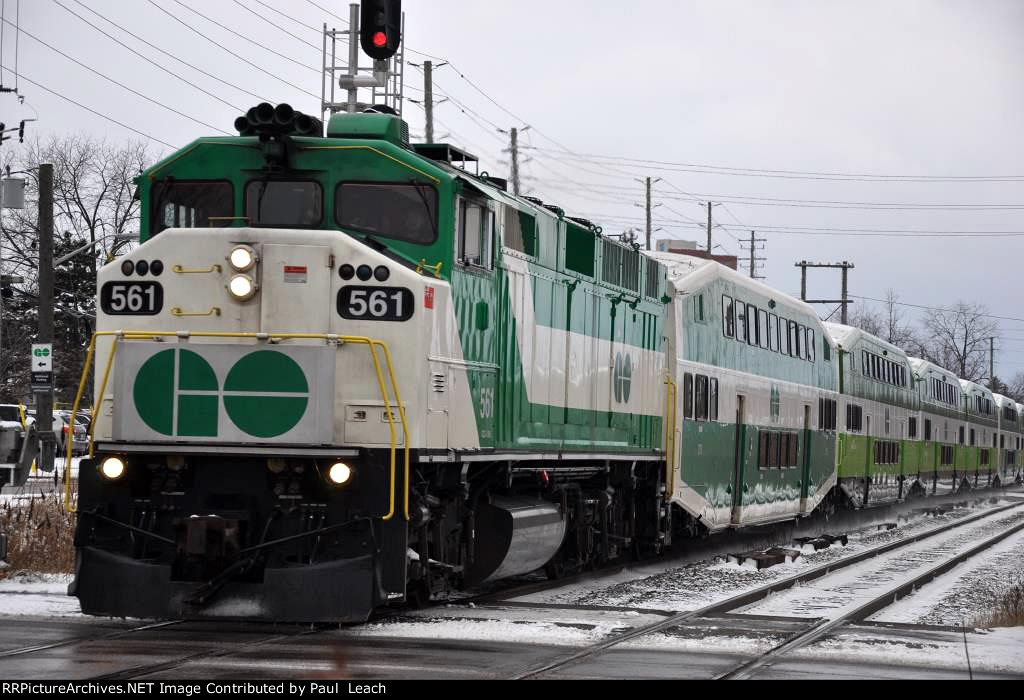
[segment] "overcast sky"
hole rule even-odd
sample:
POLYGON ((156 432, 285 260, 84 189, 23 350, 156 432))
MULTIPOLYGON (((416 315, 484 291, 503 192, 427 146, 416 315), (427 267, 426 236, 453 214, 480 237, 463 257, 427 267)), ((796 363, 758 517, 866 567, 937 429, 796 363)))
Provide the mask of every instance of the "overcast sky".
MULTIPOLYGON (((704 241, 705 210, 694 199, 726 202, 715 210, 715 242, 734 254, 752 229, 766 239, 767 283, 794 295, 800 292, 795 260, 851 260, 851 294, 879 298, 892 286, 905 302, 946 307, 960 300, 984 302, 993 314, 1022 318, 1023 237, 866 237, 868 231, 1024 232, 1024 3, 1017 0, 946 0, 761 2, 755 0, 680 2, 406 0, 406 47, 452 62, 435 72, 437 90, 455 99, 436 107, 437 133, 481 156, 483 170, 506 175, 505 136, 494 127, 532 127, 523 134, 526 185, 533 194, 601 224, 607 233, 642 224, 642 187, 635 178, 662 177, 654 187, 656 236, 704 241), (1014 181, 909 181, 896 178, 814 179, 720 172, 721 168, 898 176, 1019 176, 1014 181), (970 205, 949 209, 867 208, 863 205, 970 205), (807 235, 824 229, 854 229, 857 235, 807 235), (603 160, 596 155, 690 166, 603 160), (813 207, 808 202, 857 203, 813 207)), ((325 0, 159 0, 23 0, 18 61, 24 106, 12 95, 0 96, 0 119, 9 124, 38 115, 30 130, 45 134, 83 131, 117 141, 141 137, 46 92, 41 85, 177 148, 215 128, 230 131, 234 117, 264 97, 314 114, 319 110, 321 24, 342 27, 348 3, 325 0), (35 41, 28 33, 125 85, 206 124, 202 125, 120 88, 35 41), (72 15, 70 9, 174 74, 165 73, 72 15), (124 29, 223 80, 201 74, 131 37, 124 29), (236 32, 239 37, 188 10, 190 6, 236 32), (216 47, 192 28, 222 44, 216 47)), ((1024 323, 1004 321, 996 374, 1007 376, 1024 369, 1024 323)), ((809 278, 812 297, 838 296, 838 274, 820 270, 809 278)), ((13 24, 4 25, 3 65, 11 70, 15 60, 13 24)), ((404 114, 415 134, 423 134, 423 110, 407 101, 404 114)), ((407 71, 408 98, 421 99, 422 74, 412 66, 407 71)), ((4 0, 4 19, 13 23, 18 0, 4 0)), ((426 56, 409 51, 406 59, 419 64, 426 56)), ((153 141, 154 156, 172 149, 153 141)), ((5 70, 4 87, 15 79, 5 70)))

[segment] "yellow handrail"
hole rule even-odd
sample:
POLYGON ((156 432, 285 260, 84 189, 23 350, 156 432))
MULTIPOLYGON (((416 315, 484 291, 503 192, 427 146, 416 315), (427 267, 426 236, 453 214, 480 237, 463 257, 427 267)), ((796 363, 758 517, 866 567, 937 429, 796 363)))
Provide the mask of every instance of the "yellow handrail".
MULTIPOLYGON (((384 341, 367 337, 311 333, 197 332, 144 331, 99 331, 92 335, 72 411, 72 426, 77 415, 95 352, 97 337, 115 337, 106 365, 100 391, 93 408, 93 418, 89 434, 89 453, 91 458, 94 454, 94 433, 117 347, 117 340, 153 340, 164 337, 247 338, 262 340, 310 339, 347 344, 359 344, 366 345, 373 361, 379 390, 383 399, 391 437, 389 453, 391 486, 389 496, 389 510, 381 519, 387 521, 394 517, 396 509, 396 461, 397 435, 393 413, 377 350, 378 346, 383 351, 388 375, 398 406, 403 433, 404 447, 404 515, 408 521, 410 450, 410 442, 407 421, 388 346, 384 341)), ((66 508, 72 512, 70 468, 72 457, 72 441, 68 439, 64 479, 64 499, 66 508)))
POLYGON ((666 386, 665 435, 664 445, 665 449, 667 474, 670 486, 666 492, 665 499, 670 500, 675 488, 675 449, 676 445, 675 424, 677 413, 677 385, 668 375, 663 382, 666 386))

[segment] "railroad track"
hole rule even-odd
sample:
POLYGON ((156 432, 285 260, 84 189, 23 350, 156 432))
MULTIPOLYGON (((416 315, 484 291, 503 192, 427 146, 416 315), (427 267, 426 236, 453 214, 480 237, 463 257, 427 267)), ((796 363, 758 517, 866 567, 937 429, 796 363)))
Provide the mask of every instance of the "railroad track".
POLYGON ((733 669, 718 675, 715 679, 740 680, 751 678, 758 669, 770 665, 781 656, 813 643, 842 626, 863 621, 885 608, 893 604, 957 565, 985 551, 1014 534, 1024 530, 1024 519, 1017 524, 982 541, 969 549, 961 551, 896 586, 885 587, 881 593, 856 607, 831 618, 818 618, 807 629, 795 634, 785 641, 756 658, 745 662, 733 669))
POLYGON ((131 628, 119 630, 100 635, 94 635, 83 637, 75 637, 42 644, 32 645, 0 652, 0 658, 8 658, 67 646, 75 644, 97 641, 117 639, 139 632, 169 627, 183 622, 183 620, 173 620, 152 623, 131 628))
MULTIPOLYGON (((692 620, 722 615, 747 607, 764 599, 768 596, 856 565, 884 554, 894 551, 1011 510, 1024 508, 1024 503, 1017 502, 988 510, 888 543, 839 559, 694 610, 679 612, 658 621, 616 634, 593 644, 537 665, 523 669, 510 677, 514 679, 528 679, 564 669, 599 655, 607 650, 629 641, 670 629, 692 620)), ((888 590, 853 612, 863 618, 877 612, 902 591, 904 595, 922 582, 933 578, 966 559, 1024 528, 1024 522, 931 569, 908 583, 903 583, 894 590, 888 590)), ((742 678, 781 655, 810 643, 852 619, 848 616, 843 622, 833 624, 833 620, 815 620, 811 626, 765 654, 720 676, 724 678, 742 678)))

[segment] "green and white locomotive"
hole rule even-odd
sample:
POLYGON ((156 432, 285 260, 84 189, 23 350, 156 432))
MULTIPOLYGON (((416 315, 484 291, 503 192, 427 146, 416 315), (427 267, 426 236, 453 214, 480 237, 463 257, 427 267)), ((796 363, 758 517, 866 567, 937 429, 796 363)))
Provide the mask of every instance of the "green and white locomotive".
POLYGON ((713 262, 666 254, 647 255, 554 206, 508 193, 502 180, 467 172, 473 156, 443 144, 410 145, 399 117, 376 112, 335 115, 325 127, 285 106, 260 105, 238 122, 239 137, 201 138, 141 174, 142 246, 100 270, 97 331, 91 351, 95 411, 92 458, 79 470, 76 592, 85 613, 140 617, 224 617, 303 621, 363 621, 376 609, 546 567, 552 577, 631 554, 654 554, 686 536, 797 519, 823 507, 857 507, 1020 478, 1021 408, 854 329, 821 324, 811 307, 713 262))

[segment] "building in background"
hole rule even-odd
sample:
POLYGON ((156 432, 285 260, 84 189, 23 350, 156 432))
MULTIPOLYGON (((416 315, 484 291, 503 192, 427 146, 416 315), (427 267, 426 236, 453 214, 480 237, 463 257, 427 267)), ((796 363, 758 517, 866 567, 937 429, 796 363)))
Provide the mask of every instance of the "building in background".
POLYGON ((686 255, 694 257, 713 260, 736 271, 738 264, 738 260, 737 256, 731 255, 709 255, 707 251, 698 245, 697 241, 676 239, 658 239, 655 248, 658 252, 666 252, 686 255))

